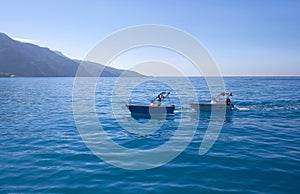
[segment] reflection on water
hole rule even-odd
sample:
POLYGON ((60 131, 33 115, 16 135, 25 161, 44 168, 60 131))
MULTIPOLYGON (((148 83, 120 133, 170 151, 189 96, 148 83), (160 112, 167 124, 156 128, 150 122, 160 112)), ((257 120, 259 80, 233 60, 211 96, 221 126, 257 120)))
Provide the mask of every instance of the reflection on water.
POLYGON ((138 121, 138 122, 145 123, 143 122, 148 122, 147 120, 151 119, 158 120, 162 120, 160 121, 167 120, 174 120, 175 116, 175 114, 149 114, 135 113, 131 113, 131 117, 138 121))

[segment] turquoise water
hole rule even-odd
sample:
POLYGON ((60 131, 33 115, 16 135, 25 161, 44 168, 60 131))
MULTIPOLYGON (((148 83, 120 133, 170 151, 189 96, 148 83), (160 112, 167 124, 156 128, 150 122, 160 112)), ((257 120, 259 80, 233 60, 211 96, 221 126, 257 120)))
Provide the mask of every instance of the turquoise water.
MULTIPOLYGON (((234 93, 232 100, 237 109, 225 117, 224 124, 216 142, 206 154, 199 156, 198 151, 209 122, 209 116, 195 114, 184 102, 180 103, 179 98, 170 86, 154 82, 148 82, 136 87, 132 92, 131 100, 140 103, 149 102, 156 93, 165 88, 171 91, 171 100, 177 107, 176 114, 163 120, 133 119, 123 105, 122 91, 118 97, 120 101, 115 116, 110 105, 113 94, 111 90, 117 78, 103 78, 97 88, 95 106, 99 121, 113 141, 129 149, 145 150, 159 147, 171 139, 180 123, 188 130, 196 127, 196 132, 187 147, 176 158, 161 166, 146 170, 126 170, 107 163, 93 154, 82 140, 76 127, 72 109, 72 100, 73 78, 0 78, 0 87, 0 193, 105 193, 171 193, 228 192, 271 193, 297 193, 300 189, 299 183, 300 177, 300 98, 300 77, 225 77, 225 83, 227 89, 234 93), (129 128, 135 122, 147 126, 140 131, 129 128), (151 126, 160 126, 155 132, 147 128, 149 121, 151 126), (130 130, 124 130, 121 126, 127 126, 130 130)), ((200 78, 190 78, 195 87, 199 100, 209 100, 208 90, 204 80, 200 78)), ((187 88, 181 88, 181 79, 173 78, 168 78, 184 92, 187 88)), ((190 92, 186 92, 187 98, 190 92)))

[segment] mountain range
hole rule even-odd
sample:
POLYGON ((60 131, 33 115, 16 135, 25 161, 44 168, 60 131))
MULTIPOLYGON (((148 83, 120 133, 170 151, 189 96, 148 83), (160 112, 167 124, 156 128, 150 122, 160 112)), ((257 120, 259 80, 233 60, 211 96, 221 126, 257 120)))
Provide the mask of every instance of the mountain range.
POLYGON ((81 71, 80 76, 99 76, 94 73, 99 71, 91 71, 90 69, 95 70, 95 68, 100 69, 103 77, 118 77, 122 74, 125 76, 133 77, 138 76, 144 76, 136 72, 118 69, 87 61, 74 60, 69 58, 65 56, 59 51, 53 51, 48 48, 39 46, 34 44, 17 41, 11 38, 7 35, 0 32, 0 77, 11 77, 15 76, 20 77, 74 77, 81 62, 85 63, 84 67, 85 66, 89 66, 89 70, 81 71))

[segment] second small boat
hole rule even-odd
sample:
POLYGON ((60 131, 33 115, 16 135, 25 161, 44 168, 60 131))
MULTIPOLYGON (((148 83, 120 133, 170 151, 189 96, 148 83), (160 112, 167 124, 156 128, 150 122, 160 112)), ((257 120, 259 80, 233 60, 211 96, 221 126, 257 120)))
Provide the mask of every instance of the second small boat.
POLYGON ((212 109, 217 110, 224 110, 224 107, 226 111, 232 110, 234 109, 234 105, 232 103, 230 98, 232 95, 232 93, 230 92, 221 92, 218 98, 212 98, 211 102, 190 102, 191 107, 195 110, 206 111, 211 111, 212 109))

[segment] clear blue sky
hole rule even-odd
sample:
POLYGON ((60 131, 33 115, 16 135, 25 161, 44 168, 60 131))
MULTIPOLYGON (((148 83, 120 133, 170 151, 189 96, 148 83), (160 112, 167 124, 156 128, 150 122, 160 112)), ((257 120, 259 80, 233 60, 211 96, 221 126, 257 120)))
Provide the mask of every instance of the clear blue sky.
POLYGON ((82 0, 23 0, 0 0, 0 31, 16 38, 32 39, 37 44, 49 47, 54 50, 60 50, 68 57, 82 59, 99 41, 117 30, 131 26, 143 24, 160 24, 173 26, 191 34, 203 43, 214 57, 224 75, 300 75, 300 1, 253 0, 249 1, 241 0, 232 1, 228 0, 210 1, 184 0, 178 1, 170 0, 158 1, 132 0, 124 1, 90 0, 86 1, 82 0))

